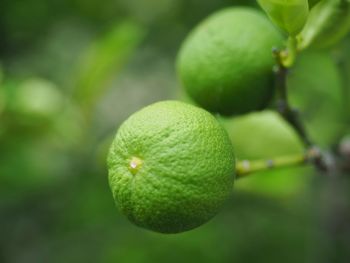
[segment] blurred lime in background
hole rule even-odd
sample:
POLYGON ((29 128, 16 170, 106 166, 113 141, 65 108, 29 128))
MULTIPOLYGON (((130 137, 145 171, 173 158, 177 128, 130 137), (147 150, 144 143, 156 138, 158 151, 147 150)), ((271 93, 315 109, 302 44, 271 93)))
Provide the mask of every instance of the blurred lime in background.
MULTIPOLYGON (((260 112, 254 113, 241 117, 221 120, 228 131, 238 160, 261 160, 297 154, 303 154, 303 145, 291 127, 274 111, 267 110, 260 112)), ((308 175, 309 170, 306 168, 286 168, 259 172, 253 175, 239 180, 234 188, 266 195, 270 197, 285 198, 299 194, 304 191, 310 179, 308 175)))

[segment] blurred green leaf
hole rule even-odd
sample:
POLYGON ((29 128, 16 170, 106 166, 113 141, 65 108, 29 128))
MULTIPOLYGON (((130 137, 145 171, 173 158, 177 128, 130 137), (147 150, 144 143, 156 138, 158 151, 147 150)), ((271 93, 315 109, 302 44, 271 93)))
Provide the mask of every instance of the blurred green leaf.
POLYGON ((324 147, 327 147, 332 144, 338 139, 342 132, 344 127, 343 98, 342 79, 339 69, 331 55, 328 52, 312 51, 301 53, 295 65, 291 70, 288 79, 289 95, 291 104, 298 109, 310 136, 316 143, 324 147))
POLYGON ((63 107, 64 99, 57 86, 53 83, 44 79, 40 78, 30 78, 21 83, 16 91, 16 100, 15 102, 16 106, 15 110, 24 115, 28 115, 32 118, 40 117, 49 119, 56 115, 63 107))
POLYGON ((289 34, 293 36, 297 34, 301 31, 305 24, 307 19, 309 10, 308 7, 308 0, 258 0, 260 5, 268 15, 272 21, 282 29, 289 33, 289 34))
POLYGON ((86 51, 78 67, 79 71, 77 77, 77 83, 75 93, 75 98, 85 111, 88 111, 89 109, 99 97, 106 90, 106 82, 111 76, 116 74, 128 60, 142 40, 145 34, 144 29, 139 25, 129 22, 122 23, 119 23, 114 26, 102 37, 94 42, 86 51))
POLYGON ((313 47, 323 49, 330 48, 336 44, 350 32, 350 0, 323 0, 311 10, 308 20, 304 28, 298 37, 299 39, 299 49, 305 49, 309 47, 313 47))
POLYGON ((309 7, 310 9, 314 6, 319 2, 322 0, 309 0, 308 3, 309 3, 309 7))

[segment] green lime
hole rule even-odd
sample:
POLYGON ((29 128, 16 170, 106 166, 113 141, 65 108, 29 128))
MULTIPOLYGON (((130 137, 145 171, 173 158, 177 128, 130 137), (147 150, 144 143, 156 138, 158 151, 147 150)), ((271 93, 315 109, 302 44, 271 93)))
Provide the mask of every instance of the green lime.
MULTIPOLYGON (((235 155, 238 160, 267 160, 278 157, 285 156, 303 154, 304 148, 302 143, 293 129, 282 118, 278 113, 268 110, 253 113, 238 117, 226 119, 222 120, 223 125, 228 132, 235 150, 235 155)), ((309 178, 305 173, 307 171, 305 167, 288 167, 284 168, 268 170, 259 172, 256 174, 240 179, 236 186, 237 190, 243 190, 279 198, 284 197, 289 197, 292 195, 297 194, 304 190, 309 178)))
POLYGON ((184 87, 193 100, 207 110, 225 115, 240 114, 264 108, 269 103, 273 93, 273 69, 274 61, 271 49, 282 44, 282 38, 280 34, 267 18, 260 12, 250 8, 235 8, 225 9, 214 14, 205 20, 188 36, 180 50, 177 62, 178 74, 184 87))
POLYGON ((240 159, 255 159, 272 158, 285 155, 296 154, 302 154, 304 150, 303 145, 294 131, 287 122, 286 123, 278 113, 270 110, 267 110, 259 112, 245 115, 234 118, 224 119, 223 125, 229 133, 229 136, 235 148, 236 157, 240 159))
POLYGON ((115 201, 123 213, 136 225, 161 233, 177 233, 192 229, 201 225, 211 219, 218 211, 231 192, 234 179, 234 156, 231 142, 226 132, 214 117, 203 109, 177 101, 164 101, 146 107, 134 114, 121 125, 113 142, 108 157, 109 181, 115 201))

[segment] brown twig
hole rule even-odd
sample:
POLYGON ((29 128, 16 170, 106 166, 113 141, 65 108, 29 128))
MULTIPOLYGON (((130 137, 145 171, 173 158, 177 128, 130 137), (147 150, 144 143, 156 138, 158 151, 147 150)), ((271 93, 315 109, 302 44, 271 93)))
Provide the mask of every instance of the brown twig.
POLYGON ((287 83, 288 69, 283 62, 288 54, 286 50, 274 49, 273 54, 276 60, 275 73, 275 86, 277 94, 277 109, 280 114, 292 127, 296 132, 299 137, 303 143, 307 151, 313 151, 314 153, 313 163, 319 170, 326 171, 330 169, 329 167, 330 165, 322 152, 318 146, 313 143, 306 130, 304 126, 300 117, 299 111, 291 106, 289 102, 288 95, 287 83))

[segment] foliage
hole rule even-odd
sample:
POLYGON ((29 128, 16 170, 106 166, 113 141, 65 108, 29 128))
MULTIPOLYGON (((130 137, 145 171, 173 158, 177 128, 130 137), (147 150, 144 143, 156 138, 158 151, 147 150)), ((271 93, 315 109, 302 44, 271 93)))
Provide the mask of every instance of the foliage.
MULTIPOLYGON (((281 169, 241 180, 242 187, 237 190, 219 215, 206 225, 190 232, 173 236, 166 236, 142 230, 131 225, 116 209, 108 186, 105 159, 112 135, 123 120, 133 112, 155 101, 178 98, 179 87, 174 67, 175 56, 186 34, 204 18, 221 8, 240 5, 258 7, 256 1, 238 0, 199 1, 195 0, 164 1, 144 0, 97 1, 43 0, 2 0, 0 11, 0 193, 0 262, 261 262, 334 262, 348 262, 349 251, 347 247, 349 215, 338 210, 348 211, 349 181, 345 176, 338 191, 330 187, 329 180, 316 175, 313 169, 298 169, 289 173, 298 173, 302 187, 297 189, 299 184, 281 189, 271 183, 266 186, 247 182, 263 180, 258 176, 283 177, 287 186, 291 185, 286 170, 281 169), (40 95, 28 96, 19 91, 34 83, 39 92, 42 85, 49 87, 49 92, 44 91, 44 106, 52 109, 39 114, 37 101, 40 95), (342 201, 335 205, 332 195, 342 201), (34 112, 28 113, 29 106, 34 105, 34 112)), ((292 70, 290 82, 300 82, 293 72, 307 72, 303 68, 311 68, 318 79, 300 88, 305 90, 312 85, 318 86, 333 114, 317 105, 323 113, 321 120, 316 122, 313 132, 327 145, 334 142, 345 133, 349 134, 350 68, 350 39, 342 31, 336 38, 342 42, 328 48, 326 58, 308 52, 314 49, 313 45, 307 47, 308 51, 298 57, 292 70), (332 92, 342 89, 341 103, 332 92), (333 75, 322 82, 325 70, 333 75), (339 108, 345 113, 339 119, 335 117, 339 108)), ((304 109, 301 113, 302 118, 313 118, 307 106, 313 97, 310 88, 310 94, 303 90, 299 100, 304 109)), ((287 126, 275 139, 285 139, 291 132, 286 123, 279 121, 281 126, 287 126)), ((279 143, 275 142, 266 146, 272 154, 281 150, 279 143)), ((234 129, 236 120, 230 118, 229 125, 234 129)), ((303 75, 300 81, 307 81, 303 75)))

